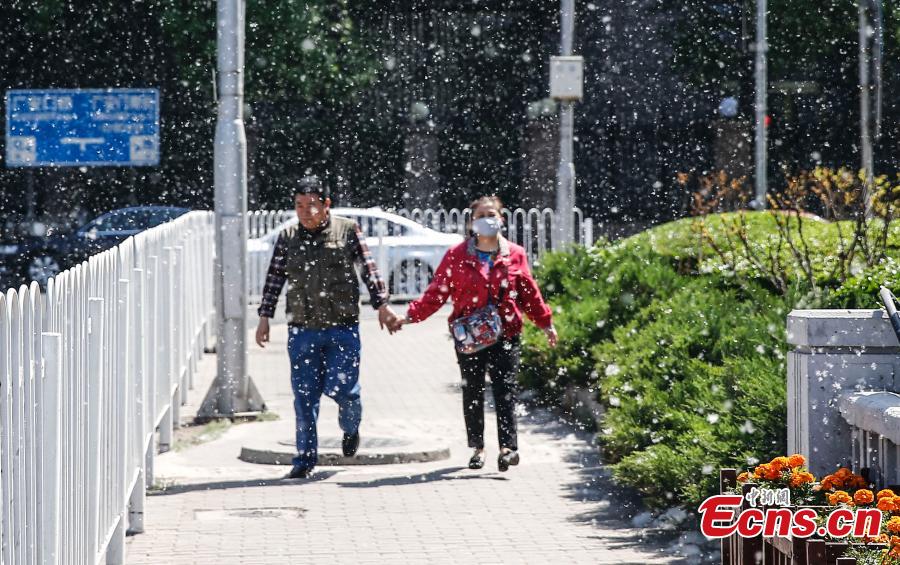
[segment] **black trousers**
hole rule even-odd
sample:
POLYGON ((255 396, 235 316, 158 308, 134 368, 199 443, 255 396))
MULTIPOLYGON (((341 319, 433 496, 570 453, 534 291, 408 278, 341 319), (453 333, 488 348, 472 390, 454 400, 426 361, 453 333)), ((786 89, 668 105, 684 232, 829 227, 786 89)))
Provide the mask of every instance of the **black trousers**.
POLYGON ((517 375, 519 370, 521 349, 519 335, 512 338, 504 339, 489 347, 470 355, 457 353, 457 359, 461 370, 464 414, 469 447, 480 449, 484 447, 484 399, 485 373, 490 375, 496 411, 499 443, 500 447, 517 450, 517 433, 515 415, 515 409, 517 394, 517 375))

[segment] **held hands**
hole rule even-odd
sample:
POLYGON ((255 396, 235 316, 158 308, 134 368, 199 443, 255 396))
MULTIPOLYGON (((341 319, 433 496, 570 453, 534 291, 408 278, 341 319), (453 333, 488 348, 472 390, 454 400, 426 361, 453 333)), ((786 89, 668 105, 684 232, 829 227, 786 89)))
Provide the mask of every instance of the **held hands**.
POLYGON ((403 325, 411 323, 407 317, 403 316, 398 316, 397 320, 394 326, 394 330, 395 332, 399 332, 402 328, 403 325))
POLYGON ((387 328, 389 334, 393 334, 401 330, 404 320, 391 309, 389 305, 385 304, 378 309, 378 318, 381 329, 387 328))
POLYGON ((265 348, 265 343, 269 341, 270 337, 269 318, 265 317, 260 317, 258 325, 256 332, 256 342, 260 347, 265 348))

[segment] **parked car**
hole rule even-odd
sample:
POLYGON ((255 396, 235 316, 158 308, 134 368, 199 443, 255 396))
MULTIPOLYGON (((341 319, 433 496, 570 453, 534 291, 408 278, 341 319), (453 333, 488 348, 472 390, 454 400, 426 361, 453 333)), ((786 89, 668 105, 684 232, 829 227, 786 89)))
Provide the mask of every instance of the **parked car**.
MULTIPOLYGON (((332 214, 355 220, 360 226, 373 257, 383 270, 391 295, 395 297, 407 297, 420 294, 432 279, 434 272, 447 250, 463 241, 463 237, 457 234, 446 234, 426 227, 413 221, 377 208, 332 208, 332 214)), ((299 222, 295 216, 266 234, 248 241, 248 253, 250 294, 251 300, 258 300, 261 296, 266 272, 279 232, 285 228, 299 222)))
POLYGON ((9 272, 7 276, 16 276, 25 282, 36 281, 43 287, 51 277, 97 253, 113 247, 133 235, 176 218, 189 211, 185 208, 164 206, 139 206, 114 210, 101 215, 73 232, 54 234, 43 237, 28 237, 0 245, 0 256, 8 259, 5 263, 9 272))

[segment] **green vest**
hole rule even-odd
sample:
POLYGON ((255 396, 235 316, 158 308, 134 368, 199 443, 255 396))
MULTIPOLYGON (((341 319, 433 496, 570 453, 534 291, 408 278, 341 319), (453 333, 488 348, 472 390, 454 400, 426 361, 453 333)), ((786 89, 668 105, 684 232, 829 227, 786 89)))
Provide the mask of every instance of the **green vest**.
POLYGON ((359 287, 355 265, 355 250, 351 244, 351 234, 357 228, 354 221, 332 215, 324 228, 314 233, 308 231, 298 224, 284 230, 284 236, 286 241, 287 305, 287 322, 309 329, 324 329, 340 325, 356 325, 359 320, 359 287))

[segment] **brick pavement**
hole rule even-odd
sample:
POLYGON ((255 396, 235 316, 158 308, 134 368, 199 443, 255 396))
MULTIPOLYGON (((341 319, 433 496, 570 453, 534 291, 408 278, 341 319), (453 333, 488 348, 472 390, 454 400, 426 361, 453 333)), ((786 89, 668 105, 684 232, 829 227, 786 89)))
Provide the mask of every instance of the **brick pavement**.
MULTIPOLYGON (((289 468, 248 464, 236 459, 241 447, 257 439, 271 422, 234 425, 217 440, 157 457, 157 481, 170 486, 147 499, 146 532, 128 538, 128 562, 135 564, 406 563, 675 563, 660 551, 661 543, 643 539, 627 522, 635 509, 629 498, 611 487, 587 435, 542 410, 521 406, 520 431, 521 464, 502 474, 496 470, 496 424, 491 414, 486 420, 486 440, 489 450, 488 466, 478 472, 464 468, 470 454, 465 439, 457 370, 442 311, 423 324, 408 327, 395 337, 380 331, 368 307, 364 306, 362 375, 364 410, 363 434, 387 437, 392 433, 450 445, 451 459, 430 463, 353 467, 320 467, 309 481, 288 481, 279 479, 289 468)), ((250 369, 267 403, 284 418, 291 419, 285 325, 273 325, 273 342, 265 352, 251 345, 250 369)), ((194 414, 216 366, 212 354, 203 359, 197 385, 183 414, 194 414)), ((324 397, 320 417, 320 437, 339 437, 334 403, 324 397)))

